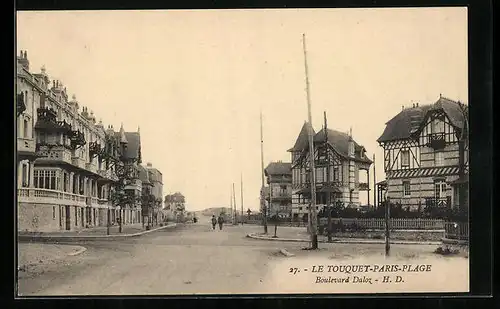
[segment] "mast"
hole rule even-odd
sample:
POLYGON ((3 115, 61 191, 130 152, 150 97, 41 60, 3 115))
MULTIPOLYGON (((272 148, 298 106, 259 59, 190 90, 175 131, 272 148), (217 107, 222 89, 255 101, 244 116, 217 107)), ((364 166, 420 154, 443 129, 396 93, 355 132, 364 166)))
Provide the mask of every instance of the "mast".
POLYGON ((328 138, 327 121, 326 110, 324 113, 324 122, 325 142, 324 140, 325 149, 327 164, 326 175, 327 179, 326 184, 327 182, 327 205, 326 209, 328 213, 327 215, 328 219, 328 227, 327 225, 328 231, 328 242, 332 242, 332 216, 331 218, 332 210, 331 200, 330 181, 330 159, 328 143, 328 138))
POLYGON ((237 221, 237 209, 235 193, 235 185, 233 182, 232 187, 233 197, 234 205, 233 203, 234 208, 233 215, 234 213, 233 220, 233 224, 235 225, 237 224, 236 219, 237 221))
POLYGON ((260 113, 260 127, 261 149, 261 209, 263 217, 264 233, 265 234, 267 234, 268 230, 267 225, 267 214, 265 202, 264 189, 265 185, 264 176, 264 163, 263 142, 263 133, 262 114, 262 110, 260 113))
POLYGON ((241 205, 241 224, 243 225, 244 212, 243 199, 243 183, 242 172, 240 175, 240 189, 241 205))
POLYGON ((305 34, 303 34, 303 46, 304 58, 305 72, 306 90, 307 98, 308 116, 309 126, 308 130, 309 144, 310 170, 310 176, 311 174, 310 183, 311 188, 310 211, 309 222, 311 229, 311 235, 312 249, 318 249, 317 224, 316 201, 316 182, 315 159, 314 142, 313 138, 311 108, 309 85, 308 70, 305 34))
POLYGON ((376 180, 376 167, 375 158, 375 154, 373 154, 373 184, 374 188, 373 197, 374 209, 377 208, 377 190, 376 185, 377 187, 376 180))

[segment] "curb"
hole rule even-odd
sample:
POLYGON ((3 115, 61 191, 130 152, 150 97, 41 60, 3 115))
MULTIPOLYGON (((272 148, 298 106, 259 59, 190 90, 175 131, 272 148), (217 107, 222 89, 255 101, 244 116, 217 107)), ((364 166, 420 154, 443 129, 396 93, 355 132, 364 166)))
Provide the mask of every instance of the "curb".
POLYGON ((87 252, 87 248, 85 247, 81 247, 81 249, 77 250, 79 251, 73 252, 68 254, 68 256, 76 256, 81 254, 85 252, 86 250, 87 252))
MULTIPOLYGON (((359 240, 339 239, 335 239, 331 242, 322 240, 318 240, 319 243, 331 243, 352 244, 385 244, 385 241, 375 240, 359 240)), ((311 240, 303 239, 276 238, 259 236, 254 234, 248 234, 246 237, 258 240, 274 241, 291 242, 300 242, 309 243, 311 240)), ((391 241, 390 244, 413 245, 441 245, 443 242, 433 241, 420 242, 416 241, 391 241)))
POLYGON ((285 256, 287 257, 291 257, 295 256, 295 255, 289 252, 285 249, 280 249, 280 253, 285 256))
POLYGON ((168 228, 176 227, 178 225, 174 223, 161 227, 154 229, 131 234, 106 235, 59 235, 55 236, 45 235, 18 235, 18 241, 24 241, 22 240, 33 241, 41 240, 56 241, 58 240, 67 241, 96 240, 110 240, 127 238, 132 237, 136 237, 156 231, 168 228))

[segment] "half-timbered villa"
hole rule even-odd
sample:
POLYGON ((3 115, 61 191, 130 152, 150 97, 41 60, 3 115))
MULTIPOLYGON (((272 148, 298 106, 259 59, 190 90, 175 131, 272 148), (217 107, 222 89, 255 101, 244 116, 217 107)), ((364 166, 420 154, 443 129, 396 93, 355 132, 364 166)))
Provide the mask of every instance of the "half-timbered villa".
POLYGON ((330 129, 323 129, 316 134, 310 124, 305 122, 292 148, 287 151, 291 153, 292 161, 292 206, 293 220, 307 220, 311 193, 310 182, 310 167, 308 136, 308 129, 313 130, 314 138, 316 181, 316 207, 319 212, 329 203, 343 202, 346 207, 360 208, 359 192, 369 188, 369 171, 372 161, 367 157, 365 148, 354 141, 351 131, 349 134, 330 129), (367 182, 360 182, 360 170, 367 173, 367 182))
MULTIPOLYGON (((450 207, 458 205, 458 190, 453 191, 453 185, 458 181, 461 171, 459 143, 466 120, 463 112, 468 108, 463 104, 441 96, 435 103, 424 105, 415 104, 407 109, 403 107, 402 111, 386 123, 385 130, 378 140, 379 144, 384 148, 384 170, 386 174, 386 181, 382 183, 385 187, 387 197, 391 203, 399 203, 405 209, 422 211, 427 207, 450 207)), ((463 173, 468 174, 467 152, 463 151, 463 173)))

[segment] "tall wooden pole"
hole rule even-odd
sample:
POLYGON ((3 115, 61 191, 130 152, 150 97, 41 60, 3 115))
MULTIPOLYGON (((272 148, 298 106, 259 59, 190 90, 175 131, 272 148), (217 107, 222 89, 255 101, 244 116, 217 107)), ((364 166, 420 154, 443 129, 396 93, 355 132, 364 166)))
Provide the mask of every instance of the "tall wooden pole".
POLYGON ((373 154, 373 184, 374 188, 373 197, 374 208, 378 207, 377 206, 377 190, 376 185, 377 187, 376 180, 376 167, 375 158, 375 154, 373 154))
POLYGON ((387 198, 385 206, 385 252, 386 256, 389 256, 390 252, 390 200, 391 199, 387 198))
POLYGON ((303 42, 304 60, 305 70, 306 90, 307 98, 308 116, 309 128, 308 132, 309 142, 309 150, 311 177, 310 181, 311 191, 311 197, 310 204, 311 216, 310 214, 309 219, 311 230, 311 237, 312 249, 314 250, 318 248, 317 224, 316 199, 316 184, 315 157, 312 122, 310 95, 309 86, 308 69, 307 58, 306 45, 305 34, 303 34, 303 42))
POLYGON ((232 188, 233 194, 234 208, 233 215, 234 213, 233 224, 236 225, 237 223, 237 209, 235 193, 235 186, 234 182, 232 188))
MULTIPOLYGON (((325 141, 325 147, 327 162, 327 169, 326 173, 327 181, 327 186, 328 190, 330 190, 330 183, 331 185, 330 179, 331 175, 330 170, 331 166, 330 163, 331 163, 329 151, 328 140, 328 132, 327 121, 326 110, 324 113, 324 119, 325 141)), ((327 228, 328 242, 332 242, 332 219, 331 215, 332 209, 331 196, 331 192, 329 191, 327 197, 327 208, 328 224, 327 228)))
POLYGON ((262 110, 260 113, 260 127, 261 149, 261 209, 263 217, 264 234, 268 234, 267 221, 267 214, 265 202, 265 194, 264 189, 265 185, 264 174, 264 162, 263 141, 263 131, 262 110))
POLYGON ((243 182, 242 173, 240 176, 240 189, 241 205, 241 224, 243 225, 244 212, 243 199, 243 182))
POLYGON ((232 219, 234 217, 233 210, 234 212, 233 199, 232 187, 231 186, 230 193, 231 191, 230 198, 230 210, 231 208, 230 213, 232 219))

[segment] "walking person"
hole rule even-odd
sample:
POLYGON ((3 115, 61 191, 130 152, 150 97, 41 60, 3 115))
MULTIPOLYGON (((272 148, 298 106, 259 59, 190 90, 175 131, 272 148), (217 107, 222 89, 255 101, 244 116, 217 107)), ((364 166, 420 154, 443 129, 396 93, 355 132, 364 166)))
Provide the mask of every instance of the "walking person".
POLYGON ((217 220, 214 214, 211 219, 212 227, 214 231, 217 223, 217 220))
POLYGON ((219 215, 218 219, 217 221, 219 225, 219 229, 222 230, 223 225, 224 221, 224 219, 222 215, 223 214, 219 215))

